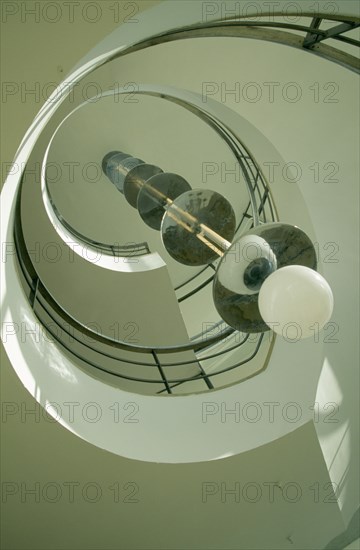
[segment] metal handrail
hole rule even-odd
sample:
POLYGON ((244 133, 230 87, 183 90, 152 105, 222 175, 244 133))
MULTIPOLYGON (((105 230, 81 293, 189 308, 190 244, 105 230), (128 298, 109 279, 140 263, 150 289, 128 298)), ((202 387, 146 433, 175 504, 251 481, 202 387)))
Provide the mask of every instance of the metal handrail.
MULTIPOLYGON (((181 39, 219 36, 251 38, 278 43, 305 50, 339 64, 355 72, 360 73, 360 62, 358 58, 335 48, 322 43, 327 39, 343 40, 342 34, 359 26, 360 22, 359 17, 319 13, 315 18, 313 13, 303 12, 300 17, 312 19, 310 26, 292 24, 275 21, 271 22, 257 21, 235 18, 228 20, 218 20, 194 24, 174 29, 155 35, 148 39, 142 40, 135 44, 116 53, 104 62, 106 63, 133 52, 152 46, 181 39), (341 23, 348 22, 352 27, 341 30, 336 34, 332 34, 330 28, 327 32, 312 26, 314 19, 334 21, 341 23), (322 41, 317 41, 309 46, 306 45, 306 37, 310 34, 320 37, 322 41), (277 29, 288 29, 292 31, 296 30, 305 33, 303 41, 299 41, 300 35, 284 32, 277 29)), ((357 41, 345 38, 353 45, 358 45, 357 41)), ((276 12, 272 15, 280 17, 284 14, 276 12)))
POLYGON ((151 252, 147 242, 137 243, 132 243, 129 245, 125 245, 106 243, 92 239, 83 234, 73 227, 62 215, 56 205, 52 197, 47 181, 46 182, 46 190, 53 210, 58 220, 68 231, 85 244, 96 249, 99 251, 110 253, 115 257, 133 257, 145 255, 151 252))
MULTIPOLYGON (((157 383, 164 383, 167 392, 172 393, 171 386, 181 384, 189 381, 204 380, 208 390, 214 388, 210 378, 238 367, 250 361, 258 351, 263 337, 260 337, 254 351, 250 356, 235 364, 213 373, 205 373, 199 360, 195 359, 170 363, 159 361, 158 354, 164 353, 171 353, 188 350, 201 351, 223 340, 235 332, 231 327, 220 334, 201 342, 194 342, 181 346, 161 347, 157 348, 146 346, 139 346, 114 340, 106 336, 97 334, 83 326, 75 319, 68 315, 48 291, 38 276, 27 249, 24 237, 21 218, 21 194, 26 170, 26 166, 18 193, 15 213, 14 232, 14 238, 18 262, 28 291, 28 296, 34 312, 44 327, 55 340, 75 357, 91 367, 116 377, 136 382, 157 383), (130 364, 147 367, 161 367, 161 379, 151 379, 128 375, 110 370, 102 365, 86 358, 64 342, 54 330, 41 319, 40 312, 35 310, 37 303, 61 330, 71 336, 72 339, 92 352, 114 360, 120 363, 130 364), (130 351, 135 351, 150 354, 158 359, 154 364, 124 357, 118 357, 105 351, 101 351, 82 341, 73 333, 66 329, 58 321, 53 312, 64 321, 66 325, 73 328, 87 338, 92 337, 95 343, 108 345, 112 348, 130 351), (198 375, 172 379, 165 376, 163 368, 196 364, 197 360, 200 371, 198 375)), ((246 335, 240 342, 221 351, 202 357, 201 362, 233 351, 247 342, 249 335, 246 335)))

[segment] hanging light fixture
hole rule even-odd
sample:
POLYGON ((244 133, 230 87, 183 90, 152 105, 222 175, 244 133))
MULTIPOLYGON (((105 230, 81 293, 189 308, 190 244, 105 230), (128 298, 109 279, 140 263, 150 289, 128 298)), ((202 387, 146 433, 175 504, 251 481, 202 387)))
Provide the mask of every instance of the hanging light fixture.
MULTIPOLYGON (((203 3, 188 3, 185 10, 182 2, 166 2, 139 16, 139 25, 124 26, 108 37, 84 58, 47 101, 30 127, 19 148, 14 163, 20 170, 10 172, 2 192, 5 206, 2 218, 2 229, 10 255, 1 265, 2 285, 2 302, 5 306, 5 347, 14 368, 25 387, 54 417, 58 416, 52 404, 74 402, 86 405, 94 394, 103 413, 102 422, 88 423, 83 415, 72 418, 64 406, 57 420, 66 428, 85 440, 106 450, 129 458, 158 462, 201 462, 227 457, 261 446, 293 431, 295 424, 281 420, 262 427, 261 422, 222 422, 214 413, 209 423, 202 413, 210 408, 222 414, 224 405, 238 403, 288 403, 289 399, 302 406, 301 426, 311 419, 320 370, 328 363, 323 346, 309 340, 300 344, 289 362, 289 342, 299 339, 264 339, 262 333, 271 329, 281 334, 284 326, 291 330, 297 322, 309 330, 318 330, 332 311, 331 291, 318 276, 314 245, 304 232, 291 224, 294 220, 309 231, 312 226, 305 199, 296 185, 287 186, 281 174, 270 190, 258 169, 265 160, 277 163, 283 160, 273 143, 236 109, 201 93, 205 76, 193 74, 171 79, 171 68, 178 73, 178 61, 184 60, 183 45, 193 39, 194 48, 210 38, 205 60, 214 53, 232 76, 235 40, 252 38, 276 43, 296 48, 300 59, 304 48, 310 74, 316 74, 322 57, 354 71, 358 70, 358 60, 345 52, 320 43, 327 38, 346 40, 346 36, 337 36, 356 26, 352 11, 345 3, 341 13, 330 18, 340 23, 326 31, 319 29, 319 19, 313 21, 304 4, 303 16, 309 26, 297 26, 298 36, 293 35, 294 27, 281 17, 271 25, 253 12, 230 20, 216 12, 204 18, 203 3), (218 259, 213 284, 214 304, 225 322, 248 333, 242 341, 256 349, 242 361, 241 352, 229 347, 236 360, 236 365, 222 365, 230 374, 222 379, 222 371, 198 373, 196 379, 185 376, 190 389, 173 399, 165 394, 144 394, 136 388, 131 392, 123 381, 132 378, 136 357, 132 355, 120 384, 109 382, 105 372, 107 359, 100 346, 101 363, 89 365, 89 372, 77 350, 64 349, 60 338, 51 341, 40 322, 34 307, 43 297, 45 305, 58 306, 42 283, 29 257, 21 224, 21 192, 30 160, 46 162, 56 128, 81 108, 82 98, 75 93, 76 103, 66 101, 78 85, 97 74, 104 85, 104 97, 114 96, 113 77, 138 75, 139 84, 134 94, 170 101, 192 113, 215 131, 232 153, 241 167, 248 166, 250 174, 243 173, 249 204, 242 209, 241 234, 233 231, 231 208, 236 203, 203 189, 200 196, 181 176, 169 174, 125 153, 111 152, 104 163, 106 172, 117 188, 128 196, 148 226, 161 231, 171 254, 176 254, 185 266, 209 260, 209 256, 218 259), (114 413, 135 402, 142 414, 140 423, 114 422, 114 413), (160 76, 163 69, 162 49, 174 63, 167 65, 166 85, 160 76), (25 340, 16 327, 28 327, 38 337, 25 340), (200 377, 214 401, 210 405, 199 389, 200 377), (277 210, 289 223, 261 223, 277 219, 277 210), (268 343, 252 345, 256 338, 248 338, 250 332, 260 333, 258 341, 268 343), (245 367, 238 379, 231 368, 245 367), (144 65, 151 68, 151 78, 147 77, 142 72, 144 65), (256 356, 257 370, 251 370, 249 362, 256 356), (318 62, 311 66, 312 46, 318 62), (212 388, 208 379, 221 381, 212 388), (100 375, 94 377, 94 366, 99 367, 100 375), (10 326, 14 333, 10 338, 6 331, 10 326), (290 28, 291 34, 283 32, 278 28, 290 28), (249 230, 250 217, 255 225, 249 230)), ((41 174, 41 190, 34 188, 41 193, 45 208, 44 224, 81 258, 81 262, 96 263, 82 254, 84 250, 96 251, 96 245, 89 235, 76 232, 56 211, 41 174)), ((158 254, 147 248, 129 266, 121 251, 107 245, 96 268, 119 272, 124 280, 131 273, 141 274, 162 269, 164 264, 158 254)), ((164 365, 174 378, 173 370, 190 362, 174 360, 158 355, 151 342, 152 364, 141 365, 164 374, 164 365)), ((89 136, 97 155, 104 155, 119 132, 119 126, 114 123, 113 136, 108 131, 101 143, 105 148, 99 153, 99 133, 96 140, 89 136)), ((142 354, 145 346, 112 341, 110 346, 142 354)), ((59 307, 55 311, 74 323, 78 331, 88 337, 95 336, 59 307)), ((198 351, 199 341, 174 346, 176 352, 198 351)), ((141 155, 148 156, 138 139, 139 126, 135 124, 132 150, 141 149, 141 155)), ((129 87, 116 89, 116 97, 129 97, 129 87)), ((209 343, 206 337, 201 340, 200 359, 209 343)), ((169 380, 157 375, 162 385, 169 387, 169 380)), ((96 334, 98 343, 105 346, 105 338, 96 334)), ((220 351, 211 354, 220 365, 220 351)), ((211 341, 216 345, 224 335, 220 334, 211 341)), ((322 220, 315 219, 314 230, 318 230, 322 220)), ((346 351, 345 338, 338 349, 346 351)), ((158 382, 147 375, 146 383, 158 382)))
POLYGON ((222 319, 229 325, 239 331, 247 333, 260 333, 271 329, 278 334, 291 333, 295 339, 310 337, 315 329, 320 330, 330 320, 334 302, 331 289, 326 280, 316 271, 317 263, 315 248, 309 237, 298 227, 282 223, 264 223, 235 239, 236 223, 234 210, 225 197, 215 191, 204 189, 192 189, 187 181, 177 174, 163 172, 161 168, 119 151, 114 151, 106 154, 101 164, 104 172, 132 207, 136 208, 144 222, 153 229, 160 230, 164 247, 171 256, 180 263, 191 266, 206 265, 221 257, 213 283, 213 297, 215 306, 222 319))

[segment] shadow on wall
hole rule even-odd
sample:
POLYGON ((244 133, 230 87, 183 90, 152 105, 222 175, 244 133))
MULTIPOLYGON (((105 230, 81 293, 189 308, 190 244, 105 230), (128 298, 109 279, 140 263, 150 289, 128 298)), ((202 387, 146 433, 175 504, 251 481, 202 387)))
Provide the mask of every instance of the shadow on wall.
POLYGON ((359 507, 352 517, 348 526, 346 530, 340 535, 336 537, 330 541, 324 550, 341 550, 346 548, 351 542, 355 541, 360 538, 360 509, 359 507))

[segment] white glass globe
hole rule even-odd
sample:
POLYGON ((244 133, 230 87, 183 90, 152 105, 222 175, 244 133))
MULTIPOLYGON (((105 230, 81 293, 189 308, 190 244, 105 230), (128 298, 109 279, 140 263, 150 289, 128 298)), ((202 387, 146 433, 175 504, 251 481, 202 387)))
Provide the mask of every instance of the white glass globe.
POLYGON ((295 340, 312 336, 328 322, 332 314, 334 301, 331 289, 326 280, 317 272, 305 266, 291 265, 280 268, 268 276, 261 287, 259 294, 259 311, 266 324, 268 324, 273 331, 289 340, 295 340))

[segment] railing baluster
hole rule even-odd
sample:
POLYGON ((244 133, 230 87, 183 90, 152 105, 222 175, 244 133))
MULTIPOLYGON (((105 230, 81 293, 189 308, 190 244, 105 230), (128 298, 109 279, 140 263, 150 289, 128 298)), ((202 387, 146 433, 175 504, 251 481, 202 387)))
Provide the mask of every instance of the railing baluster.
POLYGON ((164 384, 168 393, 171 394, 172 392, 172 391, 167 380, 162 367, 158 358, 158 357, 157 353, 153 350, 152 349, 152 354, 154 358, 158 368, 164 384))

